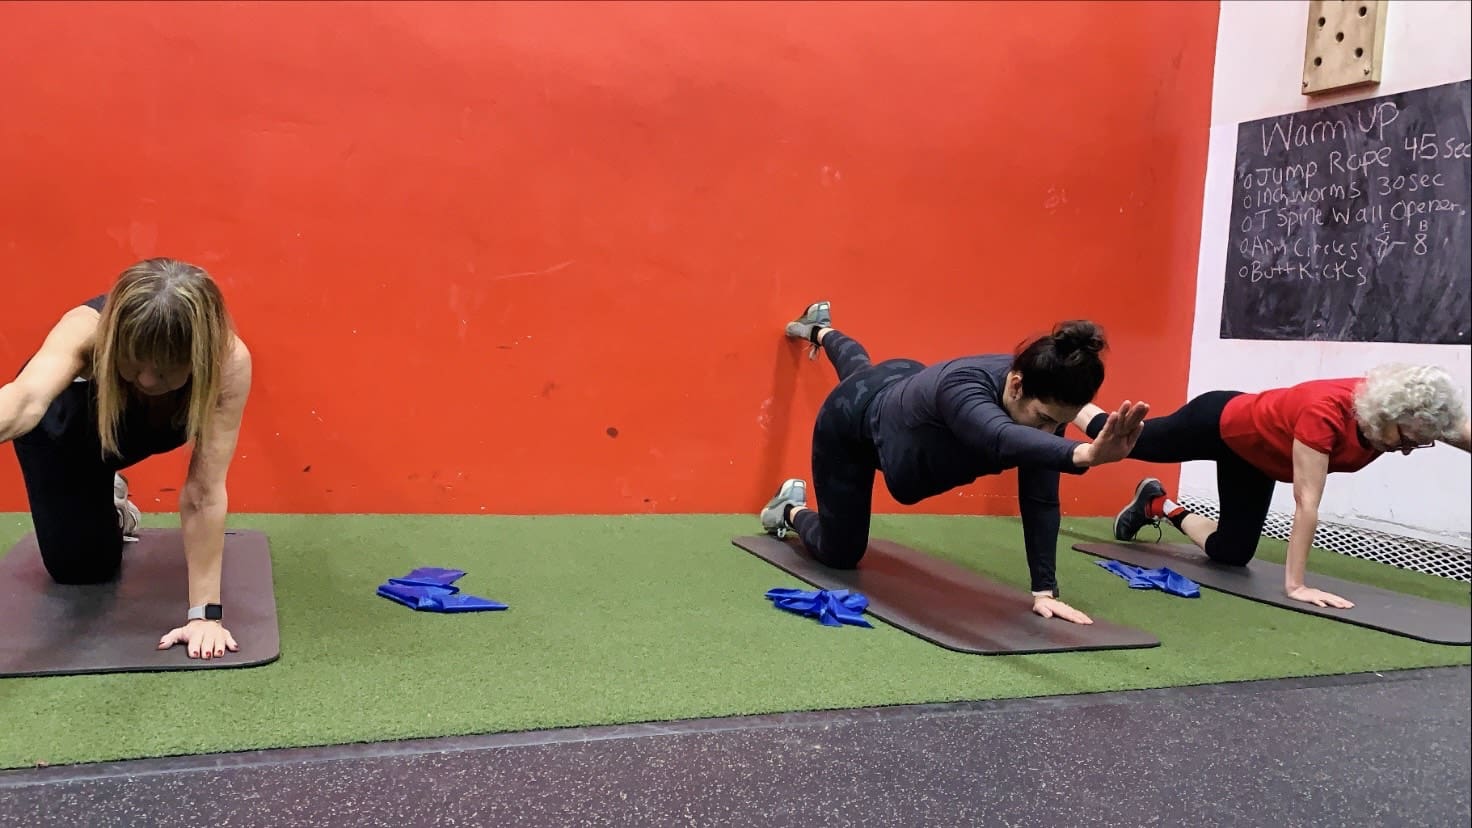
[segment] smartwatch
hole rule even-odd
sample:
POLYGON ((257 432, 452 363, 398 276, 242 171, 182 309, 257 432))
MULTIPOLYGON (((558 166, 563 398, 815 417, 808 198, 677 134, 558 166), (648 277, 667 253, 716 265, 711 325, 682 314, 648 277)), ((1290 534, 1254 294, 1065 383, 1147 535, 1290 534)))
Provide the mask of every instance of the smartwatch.
POLYGON ((187 616, 187 620, 220 620, 222 617, 222 606, 216 602, 199 606, 190 607, 187 616))

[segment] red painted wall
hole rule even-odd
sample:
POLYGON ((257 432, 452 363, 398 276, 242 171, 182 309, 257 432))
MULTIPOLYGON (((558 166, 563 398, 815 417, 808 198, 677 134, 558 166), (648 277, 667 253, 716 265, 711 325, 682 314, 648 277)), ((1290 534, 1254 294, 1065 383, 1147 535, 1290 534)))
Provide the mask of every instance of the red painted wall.
MULTIPOLYGON (((782 325, 816 297, 833 300, 837 322, 876 356, 933 359, 1010 347, 1061 317, 1090 316, 1108 326, 1113 346, 1104 402, 1143 397, 1166 409, 1184 401, 1217 18, 1216 3, 664 4, 10 4, 0 5, 0 281, 0 367, 10 377, 66 307, 105 290, 115 273, 142 256, 171 255, 203 264, 220 279, 256 360, 256 384, 230 489, 236 511, 533 513, 754 511, 784 476, 805 475, 812 418, 834 375, 781 337, 782 325)), ((1111 513, 1145 466, 1099 470, 1063 487, 1071 514, 1111 513)), ((172 508, 186 459, 182 452, 137 466, 131 477, 144 510, 172 508)), ((1011 475, 923 505, 925 511, 1013 513, 1011 475)), ((9 448, 0 452, 0 510, 26 508, 18 470, 9 448)))

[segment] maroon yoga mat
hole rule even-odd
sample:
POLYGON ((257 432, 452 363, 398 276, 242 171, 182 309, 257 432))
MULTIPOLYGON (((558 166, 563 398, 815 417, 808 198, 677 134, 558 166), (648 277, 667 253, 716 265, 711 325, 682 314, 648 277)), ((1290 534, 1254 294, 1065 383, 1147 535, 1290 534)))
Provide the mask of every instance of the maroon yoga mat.
POLYGON ((1149 648, 1159 646, 1159 638, 1141 631, 1104 621, 1091 613, 1092 625, 1080 625, 1058 619, 1044 619, 1031 611, 1032 597, 1028 592, 994 582, 976 572, 885 540, 873 540, 856 570, 835 570, 813 560, 794 536, 782 541, 770 535, 734 537, 733 544, 819 589, 845 589, 865 595, 869 601, 867 614, 949 650, 986 655, 1044 653, 1092 650, 1149 648))
POLYGON ((54 584, 42 566, 34 532, 21 539, 0 562, 0 677, 239 668, 270 663, 279 658, 279 638, 268 536, 258 531, 232 531, 226 533, 222 578, 223 621, 240 646, 239 651, 208 660, 187 657, 187 644, 160 651, 157 642, 168 631, 184 623, 188 605, 188 586, 181 531, 147 528, 138 532, 139 542, 125 544, 120 577, 107 584, 79 586, 54 584))
POLYGON ((1289 598, 1284 591, 1284 565, 1258 559, 1241 568, 1214 563, 1192 544, 1136 543, 1078 543, 1072 548, 1087 554, 1149 569, 1167 567, 1203 587, 1279 607, 1431 643, 1465 645, 1472 643, 1472 609, 1312 573, 1305 578, 1310 586, 1342 596, 1356 605, 1348 609, 1321 607, 1289 598))

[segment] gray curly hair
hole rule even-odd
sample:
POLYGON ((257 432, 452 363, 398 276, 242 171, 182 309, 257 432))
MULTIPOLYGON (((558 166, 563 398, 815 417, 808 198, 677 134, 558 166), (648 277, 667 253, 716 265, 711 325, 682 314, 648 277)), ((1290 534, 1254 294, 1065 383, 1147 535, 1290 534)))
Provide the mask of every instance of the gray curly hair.
POLYGON ((1456 437, 1466 416, 1462 395, 1449 373, 1439 367, 1393 363, 1377 366, 1369 371, 1356 391, 1354 404, 1357 419, 1368 428, 1380 431, 1390 424, 1413 424, 1428 431, 1423 437, 1443 440, 1456 437))

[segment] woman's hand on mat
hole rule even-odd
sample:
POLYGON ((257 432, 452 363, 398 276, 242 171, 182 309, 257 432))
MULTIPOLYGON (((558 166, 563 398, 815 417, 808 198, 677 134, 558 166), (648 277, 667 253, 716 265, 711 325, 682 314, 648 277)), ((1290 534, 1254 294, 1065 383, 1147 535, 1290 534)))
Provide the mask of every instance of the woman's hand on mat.
POLYGON ((1056 617, 1074 623, 1089 625, 1094 622, 1084 613, 1055 598, 1043 596, 1034 596, 1033 611, 1044 618, 1056 617))
POLYGON ((188 654, 190 658, 202 658, 207 659, 223 656, 226 650, 233 652, 239 651, 238 645, 230 632, 218 621, 194 620, 181 627, 176 628, 161 638, 157 649, 163 650, 182 643, 188 645, 188 654))
POLYGON ((1087 444, 1087 465, 1094 466, 1120 461, 1128 457, 1140 437, 1144 421, 1149 411, 1148 403, 1141 402, 1131 403, 1125 400, 1117 411, 1110 412, 1102 428, 1091 444, 1087 444))
POLYGON ((1289 588, 1286 593, 1290 598, 1322 607, 1350 608, 1354 606, 1353 602, 1334 594, 1303 586, 1289 588))

